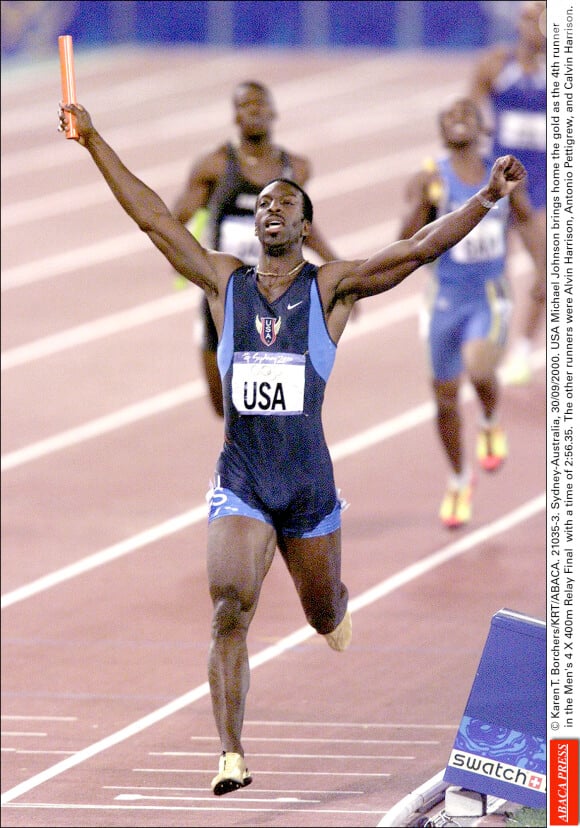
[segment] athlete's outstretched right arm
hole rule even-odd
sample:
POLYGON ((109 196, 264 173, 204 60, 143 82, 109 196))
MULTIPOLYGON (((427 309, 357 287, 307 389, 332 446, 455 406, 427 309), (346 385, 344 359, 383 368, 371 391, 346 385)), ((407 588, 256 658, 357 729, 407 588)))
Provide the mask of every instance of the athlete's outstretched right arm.
POLYGON ((175 219, 161 198, 149 187, 128 170, 111 147, 106 142, 92 124, 89 113, 80 104, 61 104, 60 129, 66 124, 66 112, 75 115, 79 143, 87 149, 115 197, 125 211, 150 238, 178 272, 210 294, 217 294, 219 290, 219 273, 223 276, 230 273, 239 263, 235 258, 207 251, 194 238, 184 225, 175 219))

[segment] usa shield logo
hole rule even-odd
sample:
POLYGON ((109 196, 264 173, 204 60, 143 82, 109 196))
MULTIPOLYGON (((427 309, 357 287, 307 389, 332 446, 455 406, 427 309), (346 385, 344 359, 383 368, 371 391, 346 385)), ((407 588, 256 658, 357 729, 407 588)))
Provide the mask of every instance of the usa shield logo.
POLYGON ((261 340, 264 345, 270 346, 275 342, 281 326, 281 318, 263 317, 256 315, 255 324, 261 340))

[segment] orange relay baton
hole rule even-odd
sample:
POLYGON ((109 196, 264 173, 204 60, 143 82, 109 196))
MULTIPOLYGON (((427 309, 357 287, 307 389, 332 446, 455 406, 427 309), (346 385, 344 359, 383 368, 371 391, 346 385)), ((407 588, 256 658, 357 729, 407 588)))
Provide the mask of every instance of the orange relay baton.
MULTIPOLYGON (((60 64, 62 98, 62 102, 68 104, 73 103, 77 103, 72 36, 68 35, 62 35, 58 37, 60 64)), ((71 113, 67 113, 68 117, 68 125, 66 129, 66 135, 67 139, 71 139, 78 138, 78 132, 76 128, 76 122, 74 117, 71 113)))

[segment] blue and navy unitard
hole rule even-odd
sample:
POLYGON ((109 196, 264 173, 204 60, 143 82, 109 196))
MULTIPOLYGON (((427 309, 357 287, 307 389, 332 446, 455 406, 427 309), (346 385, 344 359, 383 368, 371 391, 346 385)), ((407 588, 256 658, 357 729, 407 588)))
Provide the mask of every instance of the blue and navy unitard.
MULTIPOLYGON (((510 208, 508 197, 499 200, 478 225, 459 242, 440 256, 433 265, 434 280, 430 288, 428 337, 432 372, 435 379, 442 382, 455 379, 463 372, 462 346, 467 340, 483 338, 503 346, 506 342, 512 303, 509 285, 504 275, 506 258, 506 240, 510 208)), ((487 183, 492 166, 491 162, 486 162, 486 169, 480 183, 468 184, 459 179, 453 170, 449 157, 445 156, 436 161, 437 170, 443 185, 443 193, 437 209, 438 216, 448 213, 462 205, 487 183)))
POLYGON ((258 289, 255 267, 242 266, 231 274, 226 292, 224 326, 218 348, 218 361, 224 393, 225 439, 216 470, 216 478, 210 510, 210 520, 230 514, 244 514, 268 522, 285 536, 310 537, 329 533, 340 526, 340 511, 330 455, 323 431, 321 412, 326 385, 334 363, 336 346, 328 333, 316 279, 318 268, 307 262, 284 294, 273 302, 268 302, 258 289))

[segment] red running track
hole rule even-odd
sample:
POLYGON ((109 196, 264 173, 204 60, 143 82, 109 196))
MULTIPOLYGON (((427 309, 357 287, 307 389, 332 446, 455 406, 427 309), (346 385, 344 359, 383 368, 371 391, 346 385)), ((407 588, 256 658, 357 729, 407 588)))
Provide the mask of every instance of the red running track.
MULTIPOLYGON (((253 667, 244 741, 254 784, 219 800, 209 790, 219 750, 205 681, 210 612, 205 573, 205 492, 220 445, 221 429, 206 400, 191 330, 198 298, 195 288, 175 292, 168 264, 119 209, 83 149, 57 134, 58 62, 2 77, 3 212, 2 343, 2 754, 3 826, 374 826, 401 798, 445 766, 494 612, 506 607, 543 619, 545 608, 545 355, 540 342, 532 386, 505 389, 502 410, 512 453, 500 473, 478 478, 472 525, 455 534, 438 525, 437 513, 447 473, 435 435, 426 364, 417 319, 427 275, 419 271, 391 294, 367 300, 341 344, 327 394, 325 424, 341 492, 351 504, 344 516, 343 574, 351 594, 355 635, 349 652, 337 655, 307 628, 296 596, 279 558, 268 577, 249 639, 253 667)), ((255 78, 271 84, 280 111, 276 139, 313 159, 314 175, 310 188, 319 222, 341 256, 363 256, 394 240, 407 179, 437 146, 436 113, 442 99, 464 91, 470 56, 353 52, 328 55, 159 49, 122 51, 77 58, 77 92, 103 133, 132 169, 172 204, 194 158, 232 134, 229 94, 240 79, 255 78)), ((515 247, 511 264, 518 311, 529 282, 525 255, 515 247)), ((467 445, 474 447, 477 410, 468 394, 464 403, 467 445)))

